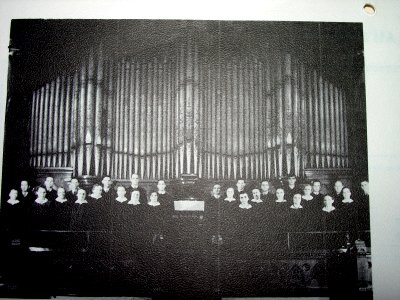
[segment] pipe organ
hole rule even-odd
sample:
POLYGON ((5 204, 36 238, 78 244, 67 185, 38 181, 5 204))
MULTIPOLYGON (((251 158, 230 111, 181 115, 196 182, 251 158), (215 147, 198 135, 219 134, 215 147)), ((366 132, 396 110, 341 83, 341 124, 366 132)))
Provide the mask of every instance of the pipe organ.
POLYGON ((348 168, 347 115, 345 89, 324 77, 321 69, 317 69, 297 55, 288 51, 258 51, 249 46, 244 50, 221 40, 214 43, 205 43, 194 38, 184 38, 174 44, 140 53, 113 54, 102 44, 92 48, 73 71, 63 71, 48 82, 36 88, 32 94, 31 137, 30 146, 32 167, 73 167, 75 176, 110 174, 113 178, 124 179, 137 172, 142 179, 172 179, 184 174, 195 174, 204 179, 234 179, 240 177, 251 179, 277 178, 292 173, 302 177, 306 168, 348 168))

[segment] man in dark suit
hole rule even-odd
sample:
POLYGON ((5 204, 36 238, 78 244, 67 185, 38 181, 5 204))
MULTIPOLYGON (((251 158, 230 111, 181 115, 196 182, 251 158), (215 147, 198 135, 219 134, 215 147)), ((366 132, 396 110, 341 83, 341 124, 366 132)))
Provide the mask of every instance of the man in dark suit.
POLYGON ((56 190, 54 185, 54 181, 53 177, 47 177, 44 183, 44 187, 46 191, 46 198, 50 201, 52 202, 53 201, 57 198, 57 190, 56 190))
POLYGON ((77 196, 79 188, 79 182, 77 178, 72 178, 70 182, 69 183, 69 190, 70 191, 66 192, 66 197, 70 203, 74 203, 77 199, 78 200, 77 196))
POLYGON ((108 175, 104 175, 102 181, 102 196, 105 202, 110 203, 117 197, 117 195, 115 191, 112 187, 113 182, 112 181, 110 176, 108 175))
POLYGON ((30 206, 35 199, 35 196, 33 192, 31 190, 28 181, 24 179, 20 183, 20 188, 18 191, 18 200, 20 200, 24 205, 29 206, 30 206))
POLYGON ((297 179, 295 175, 293 174, 289 174, 287 179, 287 183, 284 188, 286 199, 290 199, 290 201, 292 200, 294 195, 299 193, 300 195, 302 192, 300 188, 296 183, 297 179))

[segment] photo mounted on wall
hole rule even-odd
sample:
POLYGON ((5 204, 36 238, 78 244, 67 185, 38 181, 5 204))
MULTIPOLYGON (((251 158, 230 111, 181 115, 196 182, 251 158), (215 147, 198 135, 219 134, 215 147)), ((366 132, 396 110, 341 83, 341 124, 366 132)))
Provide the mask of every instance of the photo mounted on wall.
POLYGON ((364 77, 363 28, 361 23, 161 20, 59 20, 19 19, 11 22, 2 184, 0 297, 99 296, 133 296, 153 298, 216 299, 228 297, 307 296, 372 298, 365 88, 364 77))

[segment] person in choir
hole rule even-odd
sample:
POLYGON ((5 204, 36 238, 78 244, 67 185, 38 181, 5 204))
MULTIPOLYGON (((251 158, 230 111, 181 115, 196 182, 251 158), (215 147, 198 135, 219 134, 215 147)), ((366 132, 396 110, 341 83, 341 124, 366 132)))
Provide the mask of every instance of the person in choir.
POLYGON ((88 202, 90 207, 90 223, 92 227, 91 230, 97 230, 101 231, 105 230, 109 230, 111 225, 111 203, 107 202, 102 196, 102 186, 99 184, 94 184, 92 188, 92 192, 88 198, 88 202))
MULTIPOLYGON (((130 246, 132 250, 137 250, 142 252, 141 247, 145 247, 146 239, 146 231, 144 227, 145 217, 145 205, 148 201, 142 197, 139 189, 131 191, 130 197, 128 196, 129 201, 126 203, 128 204, 130 217, 127 225, 129 229, 130 246)), ((127 195, 130 188, 130 186, 127 190, 127 195)))
POLYGON ((130 199, 128 203, 128 204, 136 206, 136 205, 140 205, 142 202, 140 200, 141 196, 140 198, 140 191, 136 190, 132 192, 130 199))
POLYGON ((270 190, 270 185, 268 181, 262 181, 261 186, 261 199, 268 204, 272 202, 274 200, 274 196, 272 192, 270 190))
POLYGON ((88 202, 86 199, 86 191, 83 189, 78 189, 77 194, 77 199, 74 203, 72 207, 71 214, 71 219, 70 226, 71 230, 76 231, 85 231, 90 229, 89 222, 90 224, 89 206, 88 202))
POLYGON ((71 209, 72 205, 66 197, 66 190, 62 187, 57 188, 57 197, 52 203, 52 207, 51 211, 52 215, 52 229, 59 230, 68 230, 70 226, 71 209))
POLYGON ((133 193, 135 191, 139 191, 139 202, 144 203, 148 202, 147 201, 147 194, 145 189, 139 186, 139 178, 138 174, 135 174, 135 173, 131 175, 131 186, 128 187, 126 191, 127 191, 127 197, 130 199, 132 199, 133 193))
POLYGON ((69 183, 69 190, 66 194, 66 196, 70 203, 74 203, 77 199, 77 194, 79 187, 79 182, 77 178, 72 178, 69 183))
POLYGON ((255 239, 257 238, 257 233, 254 229, 255 224, 254 215, 254 210, 252 204, 249 203, 250 200, 248 194, 245 192, 241 192, 239 195, 240 203, 238 207, 238 211, 237 213, 235 225, 236 229, 236 237, 238 245, 240 249, 244 249, 246 253, 243 253, 245 257, 248 255, 247 251, 251 249, 256 243, 255 239))
POLYGON ((332 205, 335 201, 333 197, 329 195, 325 195, 323 201, 323 206, 321 211, 322 215, 321 214, 322 217, 320 221, 318 230, 333 231, 339 229, 340 222, 338 221, 337 212, 336 208, 332 205))
POLYGON ((231 187, 226 190, 226 199, 225 197, 224 201, 231 202, 236 201, 235 197, 234 199, 235 192, 234 188, 231 187))
POLYGON ((287 179, 287 183, 284 188, 284 189, 287 199, 292 199, 294 194, 299 193, 301 194, 301 190, 299 186, 296 183, 297 179, 295 175, 293 174, 289 174, 287 179))
POLYGON ((252 208, 252 206, 249 202, 249 198, 247 193, 245 192, 241 192, 240 195, 240 199, 239 197, 240 201, 239 208, 247 210, 251 208, 252 208))
POLYGON ((302 200, 309 201, 313 200, 315 198, 311 195, 312 191, 312 186, 310 184, 306 184, 303 189, 303 195, 301 196, 302 200))
POLYGON ((46 194, 46 187, 40 186, 35 189, 36 198, 33 203, 31 209, 31 221, 30 223, 33 230, 45 229, 49 229, 51 222, 49 222, 50 218, 51 207, 50 200, 47 199, 46 194))
POLYGON ((5 204, 2 208, 2 219, 4 222, 4 227, 8 236, 12 239, 16 238, 20 238, 20 236, 23 232, 26 214, 25 206, 22 201, 18 201, 18 192, 16 189, 12 189, 9 194, 9 199, 5 203, 5 204))
POLYGON ((319 202, 319 206, 320 206, 318 209, 323 206, 323 200, 325 195, 321 193, 321 182, 318 180, 314 180, 312 183, 312 191, 311 195, 318 204, 319 202))
POLYGON ((358 198, 358 219, 359 229, 362 230, 369 230, 370 228, 370 223, 369 202, 369 184, 367 180, 363 180, 360 184, 361 190, 360 196, 358 198))
POLYGON ((239 199, 240 195, 240 193, 245 191, 245 187, 246 185, 244 180, 242 179, 238 179, 237 183, 236 184, 237 189, 235 191, 235 196, 234 194, 235 199, 239 199))
POLYGON ((166 235, 172 234, 173 228, 173 216, 175 211, 174 208, 174 200, 171 194, 167 192, 166 187, 167 189, 166 182, 163 180, 159 180, 157 183, 157 187, 158 201, 164 206, 165 218, 164 220, 165 232, 166 235))
POLYGON ((29 184, 27 180, 22 180, 20 183, 20 188, 18 192, 18 199, 26 206, 31 206, 31 205, 34 200, 34 195, 30 189, 30 188, 29 184))
POLYGON ((351 237, 355 239, 358 229, 358 210, 357 203, 353 200, 351 196, 352 194, 350 188, 344 186, 342 190, 343 199, 338 207, 338 214, 340 219, 341 225, 341 229, 351 232, 351 237))
POLYGON ((129 200, 126 197, 126 190, 124 186, 121 185, 117 187, 117 196, 115 200, 120 203, 123 203, 129 200))
POLYGON ((162 231, 164 218, 164 214, 163 205, 159 202, 158 197, 158 193, 155 191, 151 192, 149 200, 147 204, 147 208, 145 221, 147 222, 146 229, 150 232, 153 242, 154 242, 156 238, 163 239, 162 235, 162 231))
POLYGON ((343 200, 343 196, 342 191, 344 186, 341 180, 337 180, 334 185, 334 195, 333 195, 335 202, 339 203, 343 200))
POLYGON ((102 199, 102 186, 98 184, 94 184, 92 188, 92 192, 89 197, 89 201, 93 199, 93 200, 97 200, 102 199))
POLYGON ((102 196, 106 202, 111 203, 114 199, 116 196, 115 192, 112 187, 113 183, 110 176, 109 175, 105 175, 102 179, 102 196))
POLYGON ((299 193, 295 193, 297 194, 294 194, 292 199, 293 203, 290 207, 289 210, 289 222, 287 222, 287 229, 290 231, 301 231, 305 229, 306 223, 303 206, 301 204, 302 199, 302 195, 299 193))
POLYGON ((48 177, 45 179, 44 186, 46 190, 46 195, 48 200, 50 201, 54 201, 57 196, 57 190, 54 184, 54 180, 53 177, 48 177))
POLYGON ((271 229, 281 231, 287 228, 283 225, 288 221, 286 221, 288 212, 289 205, 287 200, 286 199, 284 188, 281 187, 276 189, 275 198, 274 204, 271 209, 271 218, 269 221, 269 225, 271 229))
POLYGON ((352 199, 351 198, 351 192, 349 188, 348 187, 344 187, 342 190, 342 192, 343 198, 342 203, 351 203, 355 201, 352 199))
POLYGON ((120 185, 117 187, 116 196, 114 200, 113 198, 111 213, 112 214, 111 218, 112 242, 114 255, 118 258, 124 257, 129 254, 130 240, 130 219, 131 215, 130 206, 127 204, 129 200, 126 196, 126 190, 124 186, 120 185))

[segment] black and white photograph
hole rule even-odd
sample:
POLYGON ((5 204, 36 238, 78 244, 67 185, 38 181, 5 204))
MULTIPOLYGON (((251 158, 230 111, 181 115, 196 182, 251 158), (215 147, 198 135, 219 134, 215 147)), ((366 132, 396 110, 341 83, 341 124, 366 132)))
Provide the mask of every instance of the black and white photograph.
POLYGON ((13 19, 10 30, 1 194, 0 297, 26 298, 123 296, 150 299, 212 299, 258 297, 303 297, 373 299, 371 243, 363 23, 329 22, 129 19, 13 19))

